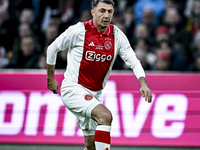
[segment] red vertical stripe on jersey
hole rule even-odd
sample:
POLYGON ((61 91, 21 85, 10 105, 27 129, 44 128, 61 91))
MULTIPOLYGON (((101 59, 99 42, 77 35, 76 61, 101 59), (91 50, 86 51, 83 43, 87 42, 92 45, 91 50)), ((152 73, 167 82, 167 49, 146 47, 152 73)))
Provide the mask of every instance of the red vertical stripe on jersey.
POLYGON ((103 82, 107 73, 109 69, 114 56, 114 37, 113 30, 114 26, 110 24, 106 32, 102 34, 101 32, 96 29, 93 25, 92 20, 84 23, 86 32, 85 34, 85 38, 83 50, 83 56, 80 65, 79 72, 78 83, 89 89, 93 91, 97 91, 102 89, 103 87, 103 82))
POLYGON ((110 132, 103 131, 97 130, 96 129, 94 139, 96 142, 100 142, 108 144, 110 144, 110 132))

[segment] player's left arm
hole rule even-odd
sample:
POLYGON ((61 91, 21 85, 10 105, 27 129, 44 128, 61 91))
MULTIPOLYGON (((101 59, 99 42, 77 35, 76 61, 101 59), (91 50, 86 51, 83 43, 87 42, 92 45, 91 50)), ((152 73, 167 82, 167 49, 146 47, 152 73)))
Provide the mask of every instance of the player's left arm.
POLYGON ((129 54, 128 56, 132 56, 130 57, 126 60, 128 62, 125 64, 129 64, 130 67, 133 71, 138 80, 139 80, 141 88, 140 87, 140 92, 147 102, 150 103, 152 102, 152 93, 149 87, 148 86, 146 79, 145 72, 140 62, 137 58, 134 52, 133 51, 133 50, 130 51, 126 53, 130 53, 129 54))
POLYGON ((119 30, 119 34, 117 34, 121 36, 118 36, 123 38, 118 38, 120 47, 119 53, 122 59, 123 59, 127 66, 129 66, 133 71, 135 75, 139 81, 141 86, 140 91, 140 92, 147 102, 150 103, 152 102, 152 93, 148 86, 146 79, 144 70, 140 62, 137 58, 135 53, 130 45, 130 43, 124 33, 119 30))
POLYGON ((133 59, 135 59, 136 64, 132 66, 135 66, 133 67, 133 71, 140 83, 141 89, 140 87, 140 92, 145 99, 146 102, 151 103, 152 101, 152 93, 149 87, 148 86, 146 79, 145 72, 140 62, 134 54, 133 57, 132 55, 133 59))

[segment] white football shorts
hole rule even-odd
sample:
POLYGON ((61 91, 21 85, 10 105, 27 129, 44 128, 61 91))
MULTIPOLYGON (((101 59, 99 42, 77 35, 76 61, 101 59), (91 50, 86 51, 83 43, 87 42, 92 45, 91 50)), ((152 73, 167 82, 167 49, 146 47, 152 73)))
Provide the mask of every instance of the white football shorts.
POLYGON ((86 88, 79 84, 67 81, 65 78, 62 82, 61 89, 61 97, 64 104, 77 118, 77 124, 80 130, 81 128, 85 136, 92 135, 94 135, 97 125, 98 125, 96 121, 91 118, 91 113, 94 107, 95 107, 99 104, 103 104, 102 90, 98 91, 92 91, 86 88))

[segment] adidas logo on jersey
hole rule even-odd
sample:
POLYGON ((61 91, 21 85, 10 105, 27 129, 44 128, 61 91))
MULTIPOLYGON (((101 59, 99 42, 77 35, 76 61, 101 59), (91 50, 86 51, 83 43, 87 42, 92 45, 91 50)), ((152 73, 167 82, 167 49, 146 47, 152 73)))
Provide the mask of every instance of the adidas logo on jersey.
POLYGON ((93 42, 92 41, 89 45, 88 43, 88 46, 95 46, 93 42))

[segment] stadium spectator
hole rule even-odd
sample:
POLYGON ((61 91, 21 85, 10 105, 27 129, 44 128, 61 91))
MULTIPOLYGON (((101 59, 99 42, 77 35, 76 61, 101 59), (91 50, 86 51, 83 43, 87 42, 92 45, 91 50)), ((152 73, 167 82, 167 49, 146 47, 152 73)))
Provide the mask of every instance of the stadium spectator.
POLYGON ((0 9, 7 10, 9 5, 9 0, 0 0, 0 9))
POLYGON ((188 49, 191 41, 191 33, 187 31, 185 26, 182 21, 181 15, 179 14, 178 10, 174 8, 169 8, 171 9, 167 9, 163 17, 163 25, 167 26, 169 30, 169 37, 171 41, 174 41, 182 44, 185 49, 188 49))
POLYGON ((159 26, 156 28, 155 35, 155 39, 157 43, 163 40, 169 40, 169 29, 165 26, 159 26))
POLYGON ((0 45, 4 47, 5 48, 7 52, 11 50, 12 48, 13 43, 14 39, 14 38, 16 34, 15 26, 12 25, 10 21, 9 14, 7 11, 2 8, 0 8, 0 45))
POLYGON ((15 53, 18 49, 19 51, 21 41, 21 37, 22 38, 26 36, 34 36, 34 33, 30 25, 31 24, 26 23, 23 23, 19 24, 18 28, 17 32, 18 31, 17 37, 15 37, 14 42, 12 49, 12 53, 15 53))
POLYGON ((20 17, 23 10, 26 9, 31 9, 33 13, 35 22, 33 23, 37 24, 38 27, 40 27, 43 22, 44 17, 46 9, 46 7, 50 5, 55 5, 53 6, 57 7, 56 2, 57 1, 49 0, 10 0, 9 11, 12 18, 12 20, 20 17))
POLYGON ((67 0, 60 0, 58 3, 58 9, 61 14, 61 16, 62 22, 67 23, 65 22, 70 22, 73 18, 74 14, 74 10, 73 8, 75 1, 76 0, 65 1, 67 0))
POLYGON ((8 60, 6 49, 2 46, 0 46, 0 68, 4 68, 9 62, 9 58, 8 60))
POLYGON ((175 49, 173 46, 173 44, 169 41, 164 40, 158 43, 158 47, 156 53, 157 55, 157 51, 161 50, 166 52, 168 54, 168 58, 170 63, 171 64, 169 69, 175 71, 175 70, 178 71, 185 71, 187 68, 187 63, 184 57, 180 52, 179 49, 175 49))
POLYGON ((162 19, 167 10, 172 8, 177 10, 179 12, 182 19, 182 23, 186 24, 186 19, 183 13, 184 8, 185 4, 185 2, 181 0, 165 0, 165 5, 164 10, 162 14, 159 18, 159 24, 163 24, 163 20, 162 19))
POLYGON ((150 70, 152 69, 151 64, 154 63, 156 58, 154 54, 150 52, 149 51, 149 44, 147 40, 140 38, 142 39, 137 39, 133 45, 132 43, 132 46, 135 52, 137 57, 140 61, 142 65, 145 70, 150 70))
POLYGON ((137 57, 140 61, 142 66, 145 70, 151 70, 152 69, 150 64, 148 63, 146 57, 147 59, 146 55, 147 57, 146 51, 137 50, 136 48, 135 52, 137 57))
POLYGON ((121 23, 122 23, 122 16, 120 11, 116 10, 115 10, 112 21, 112 24, 121 23))
POLYGON ((194 61, 189 67, 188 70, 191 71, 199 72, 200 70, 200 51, 199 51, 195 53, 194 53, 193 57, 194 61))
POLYGON ((79 21, 84 22, 84 21, 88 21, 92 19, 92 17, 90 9, 85 9, 81 11, 80 17, 79 21))
POLYGON ((137 24, 135 29, 134 32, 134 38, 136 39, 143 38, 148 39, 149 35, 148 29, 145 24, 144 24, 140 23, 142 24, 137 24))
POLYGON ((81 21, 87 21, 91 19, 92 18, 91 11, 90 9, 84 9, 82 10, 81 11, 80 16, 73 21, 74 24, 81 21))
POLYGON ((188 17, 192 16, 192 12, 193 6, 195 0, 187 0, 186 3, 186 5, 184 10, 184 14, 187 18, 188 17))
POLYGON ((197 34, 195 36, 191 44, 192 44, 192 52, 190 53, 200 52, 200 29, 197 34))
POLYGON ((157 57, 156 64, 156 69, 160 71, 169 71, 170 70, 171 62, 169 57, 170 57, 168 53, 166 51, 162 50, 158 50, 156 53, 157 57))
POLYGON ((42 44, 41 42, 42 47, 42 51, 44 51, 44 49, 52 43, 56 38, 59 34, 58 26, 53 24, 51 25, 49 25, 44 33, 44 40, 42 44))
POLYGON ((39 69, 46 69, 47 68, 46 63, 46 55, 42 54, 40 54, 38 60, 36 68, 39 69))
POLYGON ((57 26, 58 30, 58 34, 60 34, 66 30, 72 23, 72 22, 71 20, 67 22, 63 22, 62 18, 62 14, 60 13, 58 9, 54 10, 52 10, 51 13, 49 20, 49 23, 44 30, 43 28, 44 33, 47 29, 48 27, 49 26, 53 25, 57 26))
POLYGON ((134 37, 133 41, 130 43, 134 43, 134 41, 138 41, 136 40, 142 38, 146 40, 147 40, 150 46, 154 45, 155 41, 154 38, 151 37, 148 29, 146 25, 142 23, 138 24, 135 26, 134 34, 133 32, 134 37))
POLYGON ((186 26, 189 31, 191 32, 193 37, 195 36, 198 31, 200 27, 200 0, 194 0, 193 2, 193 0, 190 2, 192 6, 191 5, 191 10, 187 10, 190 12, 186 13, 185 11, 185 14, 187 18, 187 26, 186 26))
POLYGON ((153 10, 153 11, 155 14, 157 20, 162 14, 164 9, 165 4, 165 0, 140 0, 136 2, 133 6, 135 12, 136 18, 139 21, 137 22, 141 22, 140 19, 141 21, 144 9, 148 9, 146 8, 153 10))
POLYGON ((189 53, 188 57, 190 61, 188 62, 193 63, 194 61, 194 56, 192 56, 196 53, 200 52, 200 31, 198 31, 198 32, 195 36, 192 42, 191 43, 189 51, 188 55, 189 53))
MULTIPOLYGON (((115 4, 115 9, 119 10, 121 12, 125 12, 128 7, 132 7, 135 2, 138 0, 114 0, 114 1, 116 5, 115 4)), ((132 9, 134 8, 130 8, 132 9)))
POLYGON ((176 0, 165 0, 165 4, 164 11, 166 11, 168 9, 172 8, 179 9, 179 6, 176 0))
MULTIPOLYGON (((171 41, 169 35, 170 37, 169 33, 169 29, 165 26, 161 26, 163 25, 159 26, 156 28, 155 36, 156 42, 157 45, 158 44, 162 41, 170 41, 172 44, 173 49, 176 49, 180 53, 184 56, 182 57, 186 57, 186 55, 185 50, 181 44, 175 41, 171 41)), ((154 52, 155 52, 156 48, 155 47, 156 45, 152 47, 151 46, 151 51, 154 52)))
POLYGON ((125 12, 124 10, 122 21, 126 29, 127 37, 129 40, 130 41, 134 40, 133 39, 133 35, 132 33, 134 32, 135 24, 135 18, 134 9, 133 11, 132 7, 127 7, 129 8, 126 8, 125 12))
POLYGON ((87 9, 91 10, 91 0, 71 0, 74 1, 73 4, 73 11, 74 9, 73 13, 74 11, 72 23, 73 24, 77 23, 80 18, 81 14, 81 13, 83 10, 87 10, 87 9))
POLYGON ((23 9, 19 17, 19 24, 24 23, 28 23, 32 28, 35 33, 39 33, 40 29, 40 26, 39 28, 38 24, 35 23, 35 18, 33 10, 34 9, 26 8, 24 9, 23 9))
POLYGON ((26 9, 23 9, 20 15, 19 22, 22 23, 27 23, 31 25, 33 25, 33 24, 35 20, 35 18, 33 10, 28 8, 24 8, 26 9))
POLYGON ((155 34, 155 29, 158 23, 157 21, 156 23, 156 15, 155 15, 153 10, 150 8, 145 8, 143 11, 141 22, 145 24, 148 29, 149 35, 150 33, 151 38, 154 38, 155 37, 154 32, 155 34))
POLYGON ((18 20, 21 13, 23 9, 27 8, 31 8, 32 7, 31 2, 30 0, 26 1, 28 0, 9 0, 9 5, 8 9, 10 16, 10 17, 12 21, 12 23, 18 23, 17 19, 18 20))
POLYGON ((21 39, 20 48, 15 54, 13 54, 9 64, 5 67, 7 68, 11 68, 30 69, 37 68, 38 57, 40 53, 40 50, 35 46, 37 45, 35 39, 31 36, 26 36, 21 39))

